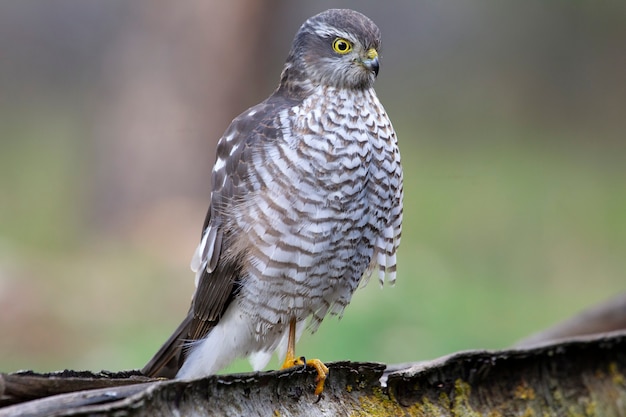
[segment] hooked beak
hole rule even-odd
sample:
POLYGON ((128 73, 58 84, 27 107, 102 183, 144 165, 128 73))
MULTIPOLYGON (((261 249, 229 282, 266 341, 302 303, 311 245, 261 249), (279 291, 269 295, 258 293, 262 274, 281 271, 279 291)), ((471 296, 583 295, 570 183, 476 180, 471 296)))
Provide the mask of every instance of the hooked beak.
POLYGON ((379 62, 378 55, 377 51, 373 48, 372 48, 367 51, 366 58, 362 62, 363 66, 370 71, 374 72, 375 76, 377 76, 379 71, 379 62))

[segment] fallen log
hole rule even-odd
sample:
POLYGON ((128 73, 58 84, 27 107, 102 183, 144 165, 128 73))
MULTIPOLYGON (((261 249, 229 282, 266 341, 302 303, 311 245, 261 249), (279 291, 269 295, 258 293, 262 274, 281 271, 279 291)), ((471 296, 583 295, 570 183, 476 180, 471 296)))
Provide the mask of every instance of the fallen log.
POLYGON ((388 371, 384 364, 370 363, 338 362, 329 364, 330 375, 322 396, 318 399, 314 394, 316 371, 304 367, 278 371, 213 376, 191 381, 169 380, 145 380, 136 370, 120 374, 105 373, 93 374, 0 374, 1 397, 25 402, 0 408, 0 416, 167 416, 171 415, 322 416, 349 415, 440 416, 482 415, 497 416, 543 416, 547 415, 626 416, 626 332, 621 331, 526 348, 495 351, 469 351, 388 371), (40 394, 46 392, 46 378, 49 382, 51 396, 32 400, 33 393, 24 388, 33 380, 40 394), (80 379, 88 389, 58 395, 63 380, 71 380, 72 389, 80 386, 80 379), (100 384, 117 383, 120 379, 133 385, 120 385, 94 389, 100 384))

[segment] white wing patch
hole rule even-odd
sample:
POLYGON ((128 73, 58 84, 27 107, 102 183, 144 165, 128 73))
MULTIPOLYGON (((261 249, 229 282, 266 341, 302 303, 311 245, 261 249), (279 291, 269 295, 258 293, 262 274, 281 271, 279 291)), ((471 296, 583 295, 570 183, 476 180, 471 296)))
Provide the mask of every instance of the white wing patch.
POLYGON ((202 271, 205 269, 210 273, 215 269, 220 254, 221 240, 221 233, 218 233, 218 228, 209 224, 204 233, 200 243, 196 249, 191 262, 191 270, 196 273, 195 284, 197 288, 202 271))

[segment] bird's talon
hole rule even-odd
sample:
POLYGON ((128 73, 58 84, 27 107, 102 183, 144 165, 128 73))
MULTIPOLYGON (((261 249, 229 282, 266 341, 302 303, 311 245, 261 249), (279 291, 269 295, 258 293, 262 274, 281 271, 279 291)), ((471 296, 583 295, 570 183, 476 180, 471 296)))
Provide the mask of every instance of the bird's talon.
POLYGON ((324 384, 326 377, 320 378, 320 376, 319 375, 317 379, 316 377, 317 384, 314 393, 318 398, 316 402, 320 400, 324 389, 324 384))
POLYGON ((311 366, 311 367, 315 368, 318 374, 316 378, 317 386, 316 384, 315 394, 320 398, 324 388, 324 384, 326 380, 329 373, 328 367, 322 362, 318 359, 312 359, 306 362, 307 366, 311 366))

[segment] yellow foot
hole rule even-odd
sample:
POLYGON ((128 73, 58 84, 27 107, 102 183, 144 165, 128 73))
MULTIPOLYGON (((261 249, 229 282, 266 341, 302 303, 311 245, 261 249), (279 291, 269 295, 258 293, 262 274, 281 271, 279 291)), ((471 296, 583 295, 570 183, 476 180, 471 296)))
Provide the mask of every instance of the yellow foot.
POLYGON ((317 395, 319 400, 324 388, 324 384, 330 370, 318 359, 305 360, 305 357, 296 357, 295 354, 296 326, 296 318, 291 318, 289 325, 288 342, 285 360, 281 368, 282 369, 305 365, 315 368, 318 374, 316 379, 317 385, 315 391, 315 395, 317 395))
POLYGON ((290 355, 287 355, 284 362, 281 367, 281 369, 286 369, 298 366, 302 366, 306 364, 305 359, 302 355, 302 357, 290 357, 290 355))
POLYGON ((329 373, 329 369, 325 365, 325 364, 318 359, 312 359, 306 361, 306 365, 315 368, 318 373, 316 380, 317 384, 315 391, 315 395, 320 396, 323 391, 325 381, 329 373))
POLYGON ((281 369, 285 369, 297 366, 302 366, 304 365, 315 368, 318 374, 316 379, 317 385, 315 391, 315 395, 320 396, 323 391, 325 381, 329 373, 329 370, 322 361, 318 359, 312 359, 306 361, 304 357, 292 358, 287 357, 281 368, 281 369))

